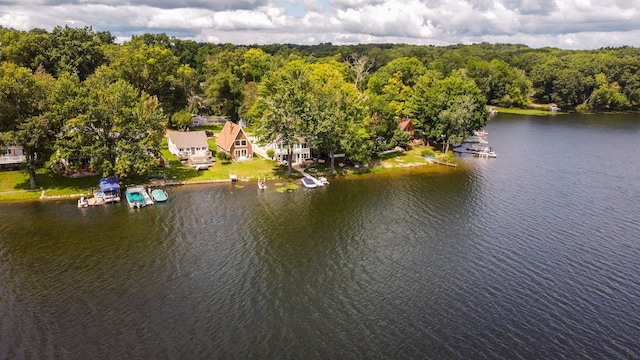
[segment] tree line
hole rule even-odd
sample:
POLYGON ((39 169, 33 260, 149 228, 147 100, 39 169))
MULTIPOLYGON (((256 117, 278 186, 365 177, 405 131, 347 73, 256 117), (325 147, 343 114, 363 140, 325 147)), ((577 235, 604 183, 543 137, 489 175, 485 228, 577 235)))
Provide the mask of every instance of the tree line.
POLYGON ((257 134, 265 141, 278 137, 291 147, 301 138, 326 154, 344 153, 355 161, 366 162, 373 151, 407 143, 407 134, 398 131, 398 119, 411 117, 419 136, 446 144, 457 141, 483 125, 489 116, 486 106, 525 107, 530 103, 556 104, 563 109, 608 110, 637 110, 640 103, 640 50, 632 47, 610 48, 588 51, 573 51, 550 48, 534 49, 519 44, 487 44, 443 46, 419 46, 399 44, 370 44, 339 46, 327 43, 310 46, 279 44, 247 46, 201 43, 160 34, 144 34, 118 45, 109 32, 95 31, 91 28, 56 27, 51 32, 40 29, 24 31, 0 27, 0 141, 4 144, 22 145, 27 159, 25 167, 35 188, 35 171, 54 154, 54 159, 90 158, 92 168, 105 175, 126 176, 151 170, 165 127, 183 129, 191 123, 191 114, 224 115, 233 121, 244 117, 255 124, 257 134))

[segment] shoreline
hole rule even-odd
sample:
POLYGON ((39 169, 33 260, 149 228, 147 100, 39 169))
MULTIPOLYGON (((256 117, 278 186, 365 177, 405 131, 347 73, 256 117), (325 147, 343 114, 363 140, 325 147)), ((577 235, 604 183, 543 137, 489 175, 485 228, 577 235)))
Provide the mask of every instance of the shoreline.
MULTIPOLYGON (((398 171, 402 172, 407 170, 429 166, 434 166, 452 171, 460 167, 458 163, 450 163, 442 161, 426 161, 422 163, 415 163, 399 164, 391 166, 387 166, 380 164, 370 168, 368 172, 359 172, 349 171, 345 174, 339 175, 322 175, 331 178, 336 179, 340 178, 344 179, 365 176, 373 176, 387 174, 394 171, 398 171)), ((32 190, 19 190, 4 192, 0 192, 0 203, 12 203, 42 201, 71 200, 75 200, 92 195, 92 192, 57 195, 44 195, 49 189, 40 188, 32 190), (35 193, 37 192, 41 193, 38 197, 18 199, 2 199, 3 195, 26 193, 35 193)), ((173 181, 170 183, 159 184, 147 183, 141 185, 147 187, 166 187, 196 185, 217 184, 232 183, 236 182, 243 183, 248 183, 254 181, 249 178, 239 178, 235 181, 231 179, 219 179, 186 181, 173 181)), ((295 180, 297 178, 291 178, 271 177, 270 180, 295 180)), ((294 169, 297 172, 302 175, 304 173, 294 169)))

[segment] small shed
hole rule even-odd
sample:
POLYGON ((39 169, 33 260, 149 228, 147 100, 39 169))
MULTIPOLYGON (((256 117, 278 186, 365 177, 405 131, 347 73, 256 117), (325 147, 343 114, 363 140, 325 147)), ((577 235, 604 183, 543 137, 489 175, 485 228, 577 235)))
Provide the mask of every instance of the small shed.
POLYGON ((398 128, 402 131, 406 132, 412 137, 413 137, 415 133, 415 129, 411 119, 407 118, 400 119, 398 128))

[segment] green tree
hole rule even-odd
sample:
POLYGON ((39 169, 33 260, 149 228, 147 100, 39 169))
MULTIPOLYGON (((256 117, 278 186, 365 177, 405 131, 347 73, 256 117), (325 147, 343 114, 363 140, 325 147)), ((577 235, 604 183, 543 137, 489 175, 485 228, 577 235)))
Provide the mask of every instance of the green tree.
MULTIPOLYGON (((263 142, 270 142, 279 139, 287 150, 288 160, 292 160, 292 151, 295 144, 299 143, 299 138, 305 135, 304 131, 305 125, 313 115, 311 94, 312 86, 310 78, 310 71, 307 65, 301 60, 297 60, 288 63, 283 67, 265 77, 260 86, 259 95, 250 112, 250 117, 257 125, 256 133, 263 142)), ((292 172, 292 161, 288 161, 287 175, 290 176, 292 172)))
POLYGON ((30 117, 39 115, 42 110, 40 101, 44 96, 37 80, 32 71, 24 67, 20 67, 13 63, 9 62, 4 62, 0 64, 0 132, 13 130, 26 119, 30 117))
POLYGON ((254 82, 259 83, 264 75, 269 71, 271 62, 271 57, 262 50, 260 49, 253 48, 246 51, 243 55, 243 62, 240 66, 240 72, 245 83, 254 82))
POLYGON ((364 113, 364 104, 363 97, 354 85, 346 82, 340 71, 340 66, 330 62, 325 64, 316 64, 311 66, 312 71, 311 76, 312 94, 310 106, 313 110, 309 117, 309 121, 304 124, 305 136, 313 147, 328 154, 330 158, 330 169, 335 171, 335 160, 334 155, 339 151, 348 150, 347 143, 355 131, 358 125, 363 123, 364 113))
POLYGON ((164 132, 166 120, 157 98, 140 91, 123 80, 112 81, 99 71, 85 81, 83 90, 79 97, 79 115, 67 121, 63 129, 63 135, 56 143, 61 158, 69 158, 81 155, 91 159, 91 167, 104 176, 114 175, 118 177, 125 177, 131 174, 143 174, 153 169, 157 164, 157 155, 164 132))
POLYGON ((107 51, 110 61, 108 68, 109 75, 113 80, 121 79, 136 87, 138 90, 158 98, 165 112, 170 114, 186 107, 188 99, 187 93, 184 87, 185 76, 180 77, 178 73, 180 66, 178 58, 172 53, 171 49, 155 44, 148 44, 141 38, 134 38, 130 41, 120 45, 109 46, 107 51))
POLYGON ((511 66, 504 61, 494 59, 490 61, 479 60, 471 62, 468 66, 468 75, 473 78, 477 85, 491 104, 509 107, 513 106, 518 107, 526 107, 531 87, 531 83, 527 78, 523 71, 517 69, 511 66))
POLYGON ((620 92, 620 86, 616 83, 611 84, 608 82, 605 74, 600 73, 595 76, 596 88, 586 102, 587 107, 592 110, 621 110, 631 105, 625 95, 620 92))
POLYGON ((191 124, 193 120, 193 116, 192 113, 186 110, 182 110, 175 113, 171 117, 171 125, 176 129, 182 130, 186 130, 191 124))
POLYGON ((391 146, 395 147, 398 146, 406 150, 408 148, 411 137, 408 133, 399 129, 395 129, 393 137, 391 140, 391 146))
POLYGON ((205 92, 209 106, 213 113, 223 115, 235 122, 239 119, 239 111, 243 101, 243 96, 244 84, 242 80, 241 67, 244 60, 242 49, 229 50, 229 49, 213 55, 204 65, 205 83, 205 92))
POLYGON ((451 142, 461 139, 471 134, 473 130, 478 129, 484 126, 489 117, 489 113, 486 107, 486 100, 472 79, 466 76, 464 72, 454 71, 451 76, 441 80, 436 80, 431 76, 425 75, 416 86, 408 107, 410 115, 421 122, 431 138, 444 141, 445 145, 444 151, 447 152, 451 142))
POLYGON ((109 32, 94 32, 91 27, 77 28, 72 28, 67 26, 63 27, 58 26, 53 29, 50 35, 51 41, 50 60, 53 67, 47 71, 56 76, 66 72, 76 73, 82 81, 90 75, 101 65, 107 62, 107 58, 103 51, 103 45, 113 44, 113 38, 109 32))
POLYGON ((370 77, 367 87, 370 92, 374 94, 381 94, 386 86, 389 84, 389 80, 394 77, 401 83, 406 86, 411 87, 415 84, 420 77, 426 73, 427 69, 421 61, 416 58, 408 58, 404 57, 393 60, 381 68, 372 75, 370 77))
POLYGON ((55 131, 52 121, 44 115, 48 107, 47 94, 54 81, 50 75, 43 73, 32 74, 28 68, 18 67, 14 63, 5 62, 0 65, 0 131, 4 145, 17 145, 22 147, 26 160, 22 168, 29 176, 31 189, 36 188, 36 170, 41 167, 50 148, 55 131))
POLYGON ((34 29, 28 32, 22 32, 12 29, 0 29, 0 61, 7 61, 15 63, 18 66, 27 68, 33 71, 40 68, 50 72, 53 68, 53 66, 48 53, 51 48, 51 35, 42 29, 34 29))

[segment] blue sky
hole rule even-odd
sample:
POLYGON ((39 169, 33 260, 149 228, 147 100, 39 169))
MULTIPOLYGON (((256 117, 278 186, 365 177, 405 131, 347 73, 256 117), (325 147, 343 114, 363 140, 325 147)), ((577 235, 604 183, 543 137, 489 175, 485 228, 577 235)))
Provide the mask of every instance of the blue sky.
POLYGON ((399 43, 433 45, 465 44, 482 42, 520 43, 535 47, 549 46, 570 49, 590 49, 608 46, 640 46, 640 0, 342 0, 133 0, 0 0, 0 25, 21 30, 40 28, 50 30, 54 27, 67 25, 75 27, 92 26, 95 30, 108 31, 120 41, 125 41, 135 34, 162 33, 180 38, 213 43, 258 44, 282 43, 311 44, 326 42, 337 44, 380 43, 399 43))

